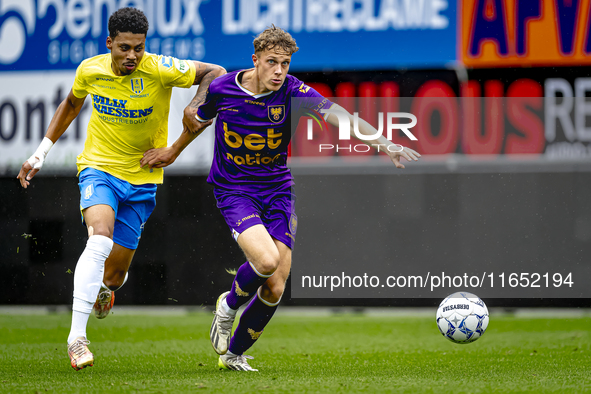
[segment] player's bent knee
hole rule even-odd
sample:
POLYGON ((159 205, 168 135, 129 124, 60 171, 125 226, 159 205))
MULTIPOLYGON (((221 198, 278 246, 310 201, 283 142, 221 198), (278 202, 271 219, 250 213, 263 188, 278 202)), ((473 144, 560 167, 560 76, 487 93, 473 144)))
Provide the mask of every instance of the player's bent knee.
POLYGON ((274 273, 277 269, 279 265, 279 255, 275 256, 271 255, 268 255, 261 258, 256 261, 256 267, 259 272, 264 275, 270 275, 274 273))
POLYGON ((260 295, 263 300, 269 303, 278 303, 281 298, 285 289, 285 285, 281 283, 275 283, 269 286, 266 282, 261 288, 261 293, 260 295))
POLYGON ((108 276, 104 276, 104 283, 110 290, 114 291, 118 289, 123 285, 126 273, 126 272, 122 271, 118 271, 108 276))
POLYGON ((96 226, 90 226, 89 229, 89 237, 90 235, 91 237, 90 232, 92 228, 92 235, 99 235, 107 237, 112 239, 113 235, 113 231, 107 226, 98 226, 94 225, 96 226))

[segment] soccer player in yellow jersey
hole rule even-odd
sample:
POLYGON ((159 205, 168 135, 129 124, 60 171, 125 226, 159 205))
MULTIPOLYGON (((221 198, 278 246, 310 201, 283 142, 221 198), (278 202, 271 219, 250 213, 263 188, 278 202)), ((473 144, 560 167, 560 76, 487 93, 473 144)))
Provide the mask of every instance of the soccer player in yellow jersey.
POLYGON ((142 11, 134 8, 122 8, 112 14, 108 21, 109 36, 105 42, 110 53, 93 57, 82 62, 77 70, 73 87, 52 118, 45 137, 37 150, 23 165, 17 177, 25 189, 43 164, 47 153, 79 113, 87 95, 92 95, 93 110, 88 127, 84 150, 77 158, 80 194, 80 209, 90 237, 77 263, 74 278, 73 310, 71 330, 68 339, 68 351, 72 367, 76 370, 93 365, 94 357, 89 350, 86 329, 88 318, 94 307, 96 317, 102 318, 109 314, 114 298, 113 292, 125 283, 128 270, 145 224, 155 206, 156 187, 163 182, 163 170, 158 165, 141 168, 140 162, 146 150, 167 146, 168 119, 172 87, 188 88, 199 83, 196 96, 184 111, 183 133, 172 148, 185 148, 206 126, 195 118, 197 108, 203 101, 211 80, 226 73, 221 66, 145 53, 145 42, 149 23, 142 11))

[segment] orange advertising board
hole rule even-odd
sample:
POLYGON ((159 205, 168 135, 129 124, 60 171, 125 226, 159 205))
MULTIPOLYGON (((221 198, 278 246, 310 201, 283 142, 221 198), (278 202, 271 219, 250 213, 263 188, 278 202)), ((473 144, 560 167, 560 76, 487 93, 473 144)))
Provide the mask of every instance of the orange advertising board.
POLYGON ((591 64, 591 51, 590 26, 591 0, 461 0, 461 52, 460 57, 465 65, 469 67, 556 66, 571 66, 591 64))

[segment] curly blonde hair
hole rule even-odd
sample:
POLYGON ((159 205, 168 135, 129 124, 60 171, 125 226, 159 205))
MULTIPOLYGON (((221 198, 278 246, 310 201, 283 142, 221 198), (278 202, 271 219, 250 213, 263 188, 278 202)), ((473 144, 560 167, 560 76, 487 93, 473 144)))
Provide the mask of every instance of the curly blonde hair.
POLYGON ((253 42, 254 45, 255 55, 265 50, 281 50, 291 55, 299 50, 294 39, 289 33, 278 27, 274 25, 266 29, 255 38, 253 42))

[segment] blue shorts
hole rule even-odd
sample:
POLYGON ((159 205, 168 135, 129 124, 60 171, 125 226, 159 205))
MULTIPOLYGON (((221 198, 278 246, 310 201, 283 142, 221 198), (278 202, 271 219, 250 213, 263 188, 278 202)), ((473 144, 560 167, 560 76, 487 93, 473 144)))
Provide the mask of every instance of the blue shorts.
POLYGON ((247 229, 257 224, 263 224, 271 236, 293 249, 297 228, 297 218, 295 211, 296 196, 292 191, 292 186, 287 186, 278 189, 248 193, 221 188, 215 188, 214 193, 218 206, 227 224, 231 228, 233 238, 237 240, 238 236, 247 229))
POLYGON ((157 188, 156 184, 133 185, 126 181, 117 178, 107 173, 91 168, 86 168, 79 174, 80 206, 81 211, 92 206, 102 204, 111 206, 115 213, 115 221, 113 237, 114 242, 129 249, 137 249, 145 223, 155 208, 156 202, 155 197, 157 188))

